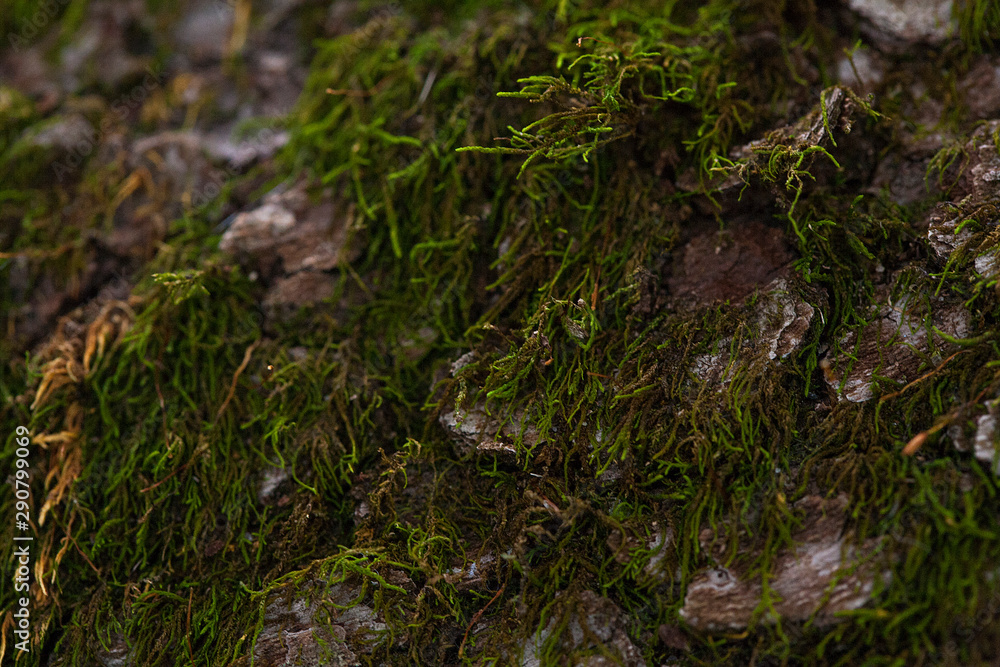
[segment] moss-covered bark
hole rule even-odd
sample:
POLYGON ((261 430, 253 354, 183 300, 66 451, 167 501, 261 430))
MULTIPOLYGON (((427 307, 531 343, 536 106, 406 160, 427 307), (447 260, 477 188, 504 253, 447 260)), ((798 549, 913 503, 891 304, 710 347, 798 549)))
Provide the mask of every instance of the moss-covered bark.
POLYGON ((983 664, 1000 659, 997 484, 997 225, 1000 220, 1000 16, 991 2, 969 0, 929 23, 912 7, 905 21, 874 2, 504 3, 123 3, 18 1, 0 22, 10 44, 0 59, 0 282, 6 364, 0 376, 4 476, 17 488, 17 425, 30 429, 30 530, 16 527, 17 494, 1 496, 4 542, 31 535, 30 653, 17 650, 16 558, 0 583, 4 659, 20 665, 563 664, 983 664))

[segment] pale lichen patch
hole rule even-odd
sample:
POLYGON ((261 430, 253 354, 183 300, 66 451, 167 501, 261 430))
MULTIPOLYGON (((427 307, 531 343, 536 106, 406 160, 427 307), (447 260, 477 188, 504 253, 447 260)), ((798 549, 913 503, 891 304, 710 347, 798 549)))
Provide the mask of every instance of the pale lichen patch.
MULTIPOLYGON (((879 541, 875 539, 867 540, 859 551, 843 532, 847 497, 842 495, 830 500, 808 495, 793 506, 806 514, 802 528, 792 534, 794 547, 780 550, 775 557, 769 580, 770 593, 776 615, 765 609, 761 620, 773 624, 779 616, 784 621, 802 622, 812 618, 818 626, 836 623, 836 613, 860 608, 870 600, 878 577, 888 577, 884 573, 880 575, 869 559, 879 541)), ((761 582, 755 577, 750 577, 741 565, 711 567, 696 576, 688 587, 680 617, 695 629, 710 631, 741 629, 749 625, 759 609, 764 591, 761 582)), ((710 548, 715 538, 713 530, 703 532, 703 545, 710 548)))

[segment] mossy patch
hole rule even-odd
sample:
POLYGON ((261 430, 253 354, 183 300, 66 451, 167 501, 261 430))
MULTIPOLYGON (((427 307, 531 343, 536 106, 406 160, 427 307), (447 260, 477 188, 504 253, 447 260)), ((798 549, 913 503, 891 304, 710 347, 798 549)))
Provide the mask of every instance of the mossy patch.
MULTIPOLYGON (((294 664, 320 661, 374 664, 647 664, 983 662, 996 659, 998 533, 995 466, 976 444, 995 416, 997 343, 995 123, 975 126, 957 81, 974 67, 958 42, 925 47, 957 83, 944 85, 894 49, 879 56, 902 72, 863 97, 836 78, 842 50, 856 44, 856 17, 843 7, 712 0, 701 3, 449 3, 447 8, 369 3, 268 13, 247 2, 230 7, 231 37, 214 68, 164 71, 162 85, 121 119, 103 89, 67 92, 55 110, 13 88, 0 87, 0 271, 8 363, 0 373, 0 416, 33 432, 33 651, 16 664, 294 664), (283 45, 290 34, 314 37, 302 96, 288 117, 250 120, 289 133, 281 152, 261 144, 207 194, 224 159, 197 144, 234 110, 194 95, 193 75, 251 91, 259 44, 283 45), (736 573, 747 596, 732 627, 692 621, 707 580, 722 571, 736 573), (799 605, 786 578, 800 547, 821 551, 836 574, 799 605), (66 149, 45 138, 52 127, 98 128, 93 150, 61 180, 50 177, 66 149), (872 185, 892 158, 927 175, 920 198, 872 185), (913 103, 925 93, 939 105, 936 127, 923 127, 913 103), (821 604, 846 595, 837 582, 854 582, 849 605, 827 614, 821 604), (808 533, 815 514, 831 535, 808 533)), ((965 46, 990 51, 997 18, 967 2, 958 15, 965 46)), ((92 3, 72 2, 52 27, 86 25, 92 3)), ((147 19, 175 25, 175 10, 150 1, 147 19)), ((6 471, 15 457, 9 440, 0 459, 6 471)), ((6 610, 15 594, 7 582, 0 592, 6 610)), ((14 22, 37 5, 20 3, 14 22)))

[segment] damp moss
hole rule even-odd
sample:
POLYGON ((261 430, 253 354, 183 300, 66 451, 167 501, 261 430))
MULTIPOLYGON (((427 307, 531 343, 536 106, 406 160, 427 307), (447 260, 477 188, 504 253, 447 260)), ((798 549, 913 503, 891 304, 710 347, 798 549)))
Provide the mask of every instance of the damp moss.
MULTIPOLYGON (((292 139, 276 161, 231 181, 216 201, 175 218, 156 254, 134 267, 127 294, 94 298, 42 338, 0 375, 3 422, 28 424, 36 439, 33 486, 38 542, 32 652, 17 664, 85 665, 120 650, 136 665, 227 664, 253 657, 275 599, 303 599, 318 608, 315 626, 333 628, 344 608, 370 609, 374 632, 349 644, 358 661, 371 664, 518 664, 529 644, 542 664, 560 664, 587 590, 615 602, 628 636, 647 664, 766 661, 821 663, 973 662, 995 658, 998 536, 993 470, 952 446, 956 429, 971 436, 996 392, 996 283, 970 272, 971 250, 992 248, 996 207, 960 209, 975 237, 951 262, 933 261, 914 219, 962 177, 968 127, 956 106, 955 139, 927 163, 928 200, 903 207, 866 188, 877 152, 896 150, 898 114, 833 83, 835 36, 812 3, 710 1, 696 4, 541 2, 516 8, 457 2, 439 15, 394 4, 359 5, 341 36, 318 39, 302 97, 284 124, 292 139), (218 216, 240 182, 265 186, 302 178, 351 206, 350 237, 364 250, 336 268, 334 296, 282 318, 265 306, 262 281, 217 251, 218 216), (755 346, 763 293, 711 303, 672 302, 667 278, 697 227, 736 228, 756 215, 794 248, 788 291, 816 311, 797 351, 773 360, 755 346), (791 506, 806 494, 847 495, 849 540, 882 539, 875 558, 888 573, 870 602, 831 627, 763 621, 776 602, 768 577, 803 519, 791 506), (660 626, 677 624, 688 584, 708 565, 740 565, 764 586, 755 620, 745 632, 686 632, 687 653, 656 639, 660 626), (836 398, 861 356, 859 340, 878 317, 882 292, 913 295, 930 347, 919 352, 914 383, 885 376, 893 339, 882 340, 871 373, 876 399, 859 404, 836 398), (503 453, 477 453, 454 442, 441 417, 455 408, 489 416, 487 436, 506 446, 503 453), (969 311, 969 335, 934 338, 934 313, 960 302, 969 311), (719 382, 696 371, 705 358, 727 359, 719 382), (700 537, 707 527, 722 536, 722 550, 707 552, 700 537), (823 357, 841 358, 839 385, 824 374, 823 357), (899 453, 919 433, 927 439, 917 457, 899 453), (830 117, 832 96, 853 108, 830 117), (471 350, 469 363, 451 373, 451 362, 471 350)), ((45 279, 70 287, 136 177, 121 162, 90 159, 64 184, 44 182, 54 156, 20 141, 42 116, 15 92, 0 88, 4 217, 3 297, 6 310, 45 279)), ((994 37, 993 17, 966 10, 961 19, 967 45, 987 49, 994 37)), ((570 650, 620 659, 617 649, 599 641, 570 650)), ((7 609, 14 593, 6 582, 0 594, 7 609)))

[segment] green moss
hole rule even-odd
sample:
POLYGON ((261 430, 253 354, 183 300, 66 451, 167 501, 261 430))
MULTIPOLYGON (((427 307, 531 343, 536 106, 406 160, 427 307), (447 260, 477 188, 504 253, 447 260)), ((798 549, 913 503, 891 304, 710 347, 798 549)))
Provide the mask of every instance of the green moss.
POLYGON ((1000 9, 994 4, 980 0, 966 0, 955 5, 954 13, 957 19, 962 42, 973 52, 987 52, 1000 37, 1000 9))
MULTIPOLYGON (((440 15, 395 5, 362 5, 341 37, 318 39, 306 89, 286 125, 293 139, 278 161, 226 186, 218 199, 173 221, 165 245, 138 271, 131 301, 111 304, 103 315, 77 313, 58 343, 0 373, 0 415, 52 437, 32 484, 37 507, 52 500, 38 532, 48 597, 37 609, 38 642, 58 665, 93 664, 97 649, 127 639, 134 665, 225 664, 251 656, 273 600, 304 598, 322 610, 316 622, 332 627, 343 608, 365 604, 385 625, 357 655, 369 664, 511 664, 530 642, 544 664, 557 664, 586 590, 608 598, 623 611, 629 636, 650 665, 682 657, 655 638, 660 624, 676 625, 687 587, 707 564, 739 565, 764 585, 756 621, 746 633, 689 633, 691 664, 762 660, 823 664, 991 661, 996 633, 997 487, 989 466, 954 450, 949 432, 971 433, 996 391, 996 278, 970 275, 970 260, 995 246, 993 204, 956 204, 972 239, 942 267, 930 262, 912 211, 858 191, 878 150, 892 146, 897 111, 805 75, 833 70, 831 36, 810 6, 714 0, 702 4, 540 2, 525 8, 451 2, 440 15), (239 187, 312 177, 354 212, 349 235, 365 251, 337 269, 334 297, 282 320, 262 307, 263 288, 216 253, 213 219, 239 187), (753 349, 764 294, 716 304, 677 305, 664 298, 670 263, 698 224, 735 228, 749 215, 781 228, 794 252, 788 291, 816 311, 799 349, 783 361, 753 349), (849 497, 848 532, 857 545, 882 539, 874 559, 891 574, 867 605, 832 627, 760 621, 778 602, 769 578, 803 519, 793 502, 815 493, 849 497), (880 341, 871 403, 837 402, 820 369, 823 355, 843 360, 845 376, 861 358, 859 337, 878 315, 875 294, 911 294, 930 342, 909 385, 885 376, 891 340, 880 341), (454 406, 489 414, 488 435, 512 447, 512 457, 457 447, 438 419, 454 406), (934 313, 959 303, 971 311, 969 336, 934 335, 934 313), (711 355, 727 360, 722 381, 698 375, 697 364, 711 355), (776 56, 752 62, 746 46, 772 34, 776 56), (721 537, 721 552, 706 553, 699 537, 706 527, 721 537), (898 452, 918 432, 928 438, 918 457, 898 452), (260 480, 272 473, 281 479, 271 498, 261 498, 260 480), (743 202, 733 204, 728 176, 742 177, 743 202), (449 362, 471 349, 474 360, 450 376, 449 362), (790 130, 788 108, 810 112, 790 130), (108 323, 101 351, 85 350, 108 323)), ((43 183, 54 156, 30 147, 23 132, 44 122, 26 99, 0 88, 4 220, 20 229, 4 237, 3 305, 12 309, 14 260, 31 259, 26 291, 47 275, 68 283, 81 272, 89 237, 107 232, 108 210, 131 175, 119 164, 87 163, 64 185, 43 183)), ((966 140, 957 138, 928 163, 928 183, 946 192, 964 173, 966 140)), ((988 46, 990 14, 962 16, 969 45, 988 46)), ((577 647, 574 657, 617 654, 600 643, 577 647)))

